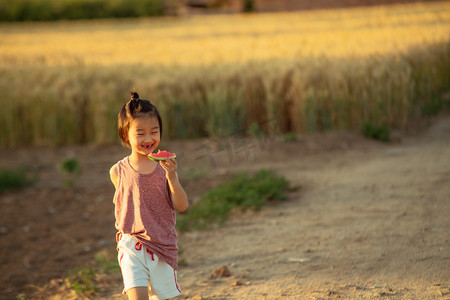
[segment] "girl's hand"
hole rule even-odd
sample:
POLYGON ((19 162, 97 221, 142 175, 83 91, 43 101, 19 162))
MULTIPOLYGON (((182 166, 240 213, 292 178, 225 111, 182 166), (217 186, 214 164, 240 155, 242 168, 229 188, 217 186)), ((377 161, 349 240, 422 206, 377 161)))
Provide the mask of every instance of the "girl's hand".
POLYGON ((177 162, 175 158, 166 158, 166 160, 160 162, 161 165, 166 172, 166 176, 168 180, 176 179, 177 173, 177 162))
POLYGON ((176 209, 182 212, 186 210, 189 205, 187 195, 180 183, 178 179, 177 170, 178 165, 175 158, 166 158, 166 160, 160 162, 161 165, 166 172, 166 176, 172 197, 172 200, 176 209))

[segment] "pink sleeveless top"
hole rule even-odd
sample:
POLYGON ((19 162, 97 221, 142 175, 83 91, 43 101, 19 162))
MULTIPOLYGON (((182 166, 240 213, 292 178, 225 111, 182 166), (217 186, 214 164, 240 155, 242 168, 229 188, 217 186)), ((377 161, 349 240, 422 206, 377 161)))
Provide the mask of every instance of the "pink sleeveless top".
POLYGON ((178 270, 178 258, 177 237, 175 229, 176 218, 174 205, 171 198, 167 181, 165 171, 158 163, 154 171, 148 174, 140 174, 132 168, 127 157, 118 162, 118 180, 116 190, 113 201, 115 205, 115 210, 116 228, 120 233, 132 235, 151 251, 157 255, 174 269, 178 270))

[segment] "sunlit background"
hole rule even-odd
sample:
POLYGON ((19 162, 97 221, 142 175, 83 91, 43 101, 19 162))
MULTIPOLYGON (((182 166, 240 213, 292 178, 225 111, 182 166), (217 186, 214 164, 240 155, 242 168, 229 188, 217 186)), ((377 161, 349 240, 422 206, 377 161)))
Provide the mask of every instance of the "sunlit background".
POLYGON ((156 105, 162 116, 164 132, 161 147, 177 154, 180 178, 193 204, 186 214, 178 215, 177 231, 185 231, 180 249, 181 280, 187 298, 194 299, 265 298, 309 296, 314 299, 385 297, 421 298, 448 296, 448 194, 448 118, 424 134, 431 118, 439 119, 450 107, 450 1, 359 0, 0 0, 0 299, 50 299, 54 296, 68 299, 119 299, 122 281, 116 258, 113 198, 114 189, 107 174, 110 167, 129 152, 121 147, 117 132, 117 114, 133 88, 156 105), (188 231, 225 222, 229 212, 236 212, 239 223, 207 233, 188 231), (215 267, 218 262, 227 262, 233 276, 220 278, 230 271, 215 267), (421 139, 400 140, 405 132, 421 139), (260 211, 247 214, 241 212, 249 207, 260 211))
MULTIPOLYGON (((25 144, 44 145, 90 143, 108 143, 116 141, 115 125, 116 113, 132 88, 138 89, 142 97, 153 99, 169 124, 167 134, 171 138, 189 138, 216 135, 224 135, 252 130, 271 131, 258 125, 267 120, 279 120, 277 126, 284 132, 306 132, 339 129, 359 129, 368 122, 375 126, 404 127, 413 113, 425 106, 448 87, 449 70, 450 4, 445 1, 332 9, 318 5, 320 9, 297 11, 279 11, 290 7, 288 2, 282 2, 277 6, 269 1, 170 1, 164 6, 162 1, 154 13, 168 16, 112 19, 102 15, 103 19, 0 23, 0 100, 3 108, 0 114, 0 146, 11 147, 25 144), (20 112, 21 108, 31 104, 34 112, 23 117, 20 112), (260 12, 271 9, 279 10, 275 12, 260 12)), ((28 16, 23 8, 17 19, 40 19, 36 11, 28 16)), ((59 7, 62 19, 77 19, 79 15, 63 15, 64 9, 59 7)), ((106 10, 102 0, 90 3, 106 10)), ((117 1, 111 16, 119 10, 121 2, 117 1)), ((20 5, 15 3, 3 2, 2 7, 20 5)), ((48 7, 56 6, 56 2, 48 0, 48 7)), ((57 18, 54 13, 46 18, 57 18)))

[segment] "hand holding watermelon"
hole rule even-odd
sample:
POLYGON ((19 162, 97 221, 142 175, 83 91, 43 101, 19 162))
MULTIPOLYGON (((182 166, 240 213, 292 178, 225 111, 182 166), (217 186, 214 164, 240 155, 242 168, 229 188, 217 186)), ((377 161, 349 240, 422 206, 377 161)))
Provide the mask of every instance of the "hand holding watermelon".
POLYGON ((167 151, 160 151, 160 149, 157 153, 153 153, 147 156, 153 160, 160 163, 161 167, 166 171, 166 176, 172 197, 172 199, 176 209, 180 211, 185 211, 189 205, 188 202, 186 193, 180 183, 178 177, 177 170, 178 164, 176 159, 176 155, 167 151))
POLYGON ((177 170, 177 166, 176 155, 167 151, 163 150, 163 151, 159 150, 157 153, 153 153, 147 156, 151 159, 155 161, 160 163, 163 168, 166 172, 166 176, 168 180, 177 179, 177 175, 176 174, 177 170))

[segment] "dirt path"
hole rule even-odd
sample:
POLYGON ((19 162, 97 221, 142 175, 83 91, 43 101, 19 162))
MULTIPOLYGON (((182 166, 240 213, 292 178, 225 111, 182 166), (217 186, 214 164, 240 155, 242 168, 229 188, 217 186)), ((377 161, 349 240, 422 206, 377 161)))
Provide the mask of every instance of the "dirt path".
MULTIPOLYGON (((213 185, 225 174, 271 168, 301 188, 286 202, 265 208, 257 212, 235 213, 223 228, 181 234, 179 244, 183 250, 181 260, 185 262, 179 269, 179 282, 183 289, 182 299, 319 299, 348 298, 371 299, 450 299, 450 117, 442 118, 426 131, 417 136, 405 138, 399 143, 385 144, 367 140, 358 135, 347 133, 336 133, 303 137, 297 142, 284 144, 277 141, 267 141, 246 151, 229 152, 215 148, 210 141, 207 149, 218 149, 210 156, 189 157, 187 153, 198 152, 206 143, 172 143, 169 148, 182 154, 187 190, 195 198, 201 191, 213 185), (270 151, 274 148, 285 154, 286 159, 274 161, 270 151), (231 276, 212 275, 222 267, 227 267, 231 276)), ((79 201, 90 201, 78 219, 72 215, 62 215, 66 222, 56 223, 70 228, 60 234, 71 247, 55 261, 60 265, 72 254, 69 250, 74 249, 80 265, 102 247, 90 240, 114 233, 111 214, 91 223, 92 215, 99 215, 112 210, 112 203, 102 200, 113 191, 103 173, 112 162, 123 155, 123 151, 111 150, 99 158, 88 155, 91 151, 76 150, 86 166, 90 164, 93 171, 81 178, 79 183, 82 196, 72 196, 79 201), (77 234, 82 223, 88 228, 96 227, 89 240, 85 233, 77 234)), ((119 294, 121 289, 120 274, 105 282, 96 299, 127 299, 119 294)), ((27 193, 37 192, 64 198, 64 194, 45 180, 40 185, 27 193), (54 193, 44 193, 45 186, 53 186, 54 193)), ((20 193, 11 193, 1 205, 11 214, 7 203, 20 203, 20 193)), ((29 254, 28 266, 44 269, 52 260, 40 264, 34 261, 36 254, 29 254)), ((13 230, 4 225, 1 238, 2 248, 13 230)), ((65 202, 74 213, 80 215, 71 198, 65 202)), ((48 224, 52 218, 38 220, 35 208, 36 224, 48 224)), ((42 165, 46 165, 46 157, 41 155, 42 165)), ((14 153, 25 160, 26 154, 14 153)), ((52 208, 59 212, 58 201, 52 208)), ((6 278, 11 285, 15 277, 6 278)), ((54 299, 68 298, 66 294, 54 299)), ((50 173, 43 178, 51 179, 50 173)), ((31 223, 31 233, 35 226, 31 223)))
POLYGON ((380 299, 450 299, 450 119, 442 119, 425 133, 393 145, 385 145, 368 141, 363 142, 345 134, 335 134, 325 137, 329 146, 333 144, 331 140, 336 139, 337 150, 324 150, 319 141, 310 137, 297 143, 287 150, 294 154, 283 161, 267 163, 268 153, 261 153, 254 159, 259 163, 228 166, 234 170, 271 167, 302 188, 290 201, 255 212, 237 213, 229 221, 226 227, 205 231, 186 233, 179 238, 183 250, 182 259, 188 264, 180 268, 179 281, 184 290, 181 298, 190 299, 328 299, 339 298, 380 299), (231 276, 223 276, 223 266, 229 271, 231 276))
POLYGON ((181 244, 185 251, 183 255, 189 265, 180 270, 180 280, 186 298, 216 299, 341 298, 377 298, 385 296, 389 298, 450 298, 450 120, 442 120, 420 137, 407 140, 399 145, 374 147, 370 149, 353 149, 348 151, 286 160, 272 165, 294 184, 303 186, 302 192, 290 202, 255 213, 235 216, 226 227, 207 232, 190 233, 182 237, 181 244), (214 270, 227 265, 232 277, 210 277, 214 270))

